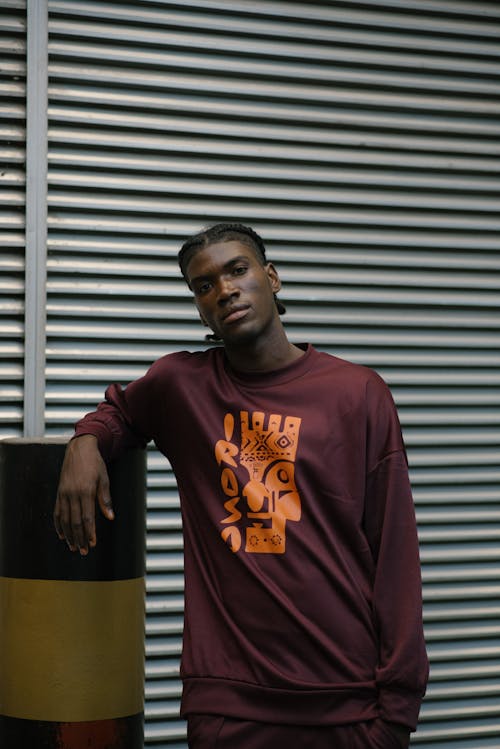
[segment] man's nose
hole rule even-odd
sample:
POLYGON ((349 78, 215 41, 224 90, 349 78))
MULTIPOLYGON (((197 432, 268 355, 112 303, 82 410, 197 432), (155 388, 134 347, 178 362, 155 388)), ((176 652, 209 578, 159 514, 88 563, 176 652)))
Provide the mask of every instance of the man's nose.
POLYGON ((219 279, 218 288, 218 300, 221 304, 225 302, 239 293, 238 289, 233 280, 230 276, 224 276, 219 279))

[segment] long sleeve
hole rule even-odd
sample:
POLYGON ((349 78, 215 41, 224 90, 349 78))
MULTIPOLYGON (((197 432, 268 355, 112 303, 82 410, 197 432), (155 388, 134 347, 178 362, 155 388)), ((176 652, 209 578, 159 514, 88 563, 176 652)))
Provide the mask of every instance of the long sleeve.
MULTIPOLYGON (((370 470, 367 478, 365 502, 365 528, 375 562, 375 576, 373 586, 373 605, 380 646, 376 677, 380 715, 384 719, 405 725, 415 731, 421 703, 428 679, 428 663, 423 634, 420 561, 416 523, 405 452, 401 441, 399 423, 391 398, 387 397, 385 406, 377 407, 376 422, 370 437, 384 447, 385 454, 370 470)), ((372 456, 376 449, 373 445, 372 456)))
POLYGON ((115 458, 129 447, 145 447, 152 438, 155 430, 155 393, 156 389, 155 364, 145 376, 132 383, 124 390, 117 384, 112 384, 107 388, 104 401, 100 403, 95 411, 86 415, 76 424, 75 435, 92 434, 97 437, 100 452, 105 460, 110 460, 115 458))

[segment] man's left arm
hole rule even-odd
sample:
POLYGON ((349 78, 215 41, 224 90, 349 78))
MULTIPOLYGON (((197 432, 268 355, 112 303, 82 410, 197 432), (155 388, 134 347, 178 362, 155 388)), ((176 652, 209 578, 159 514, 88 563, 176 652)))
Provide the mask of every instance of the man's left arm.
POLYGON ((365 499, 365 528, 376 566, 373 590, 373 605, 379 643, 379 660, 376 676, 378 690, 379 716, 404 743, 409 731, 415 730, 428 678, 428 662, 423 633, 421 576, 418 539, 414 507, 409 480, 407 462, 398 419, 392 399, 387 392, 384 402, 378 407, 370 435, 371 440, 382 446, 377 461, 376 448, 372 446, 371 467, 367 476, 365 499))

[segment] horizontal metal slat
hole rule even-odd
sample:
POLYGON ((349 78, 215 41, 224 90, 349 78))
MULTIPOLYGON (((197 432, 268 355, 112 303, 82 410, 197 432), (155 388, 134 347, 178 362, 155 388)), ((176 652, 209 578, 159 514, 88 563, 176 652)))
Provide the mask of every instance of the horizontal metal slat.
MULTIPOLYGON (((173 72, 158 77, 154 91, 148 91, 145 73, 135 75, 131 72, 122 73, 119 69, 113 74, 97 67, 93 70, 88 66, 60 67, 59 74, 56 68, 53 82, 49 84, 49 95, 52 101, 120 107, 124 109, 135 109, 195 111, 200 115, 204 113, 243 116, 246 110, 248 118, 291 119, 294 111, 299 116, 298 106, 308 106, 308 121, 320 124, 337 123, 342 119, 341 112, 359 125, 369 118, 373 128, 380 127, 383 121, 394 120, 393 127, 418 127, 418 114, 421 122, 428 121, 430 130, 443 129, 447 120, 450 132, 473 132, 495 135, 495 119, 500 113, 500 107, 495 98, 496 88, 491 88, 491 96, 454 96, 440 92, 393 92, 384 88, 376 92, 373 87, 348 89, 330 86, 306 85, 227 77, 189 75, 173 72), (98 80, 105 84, 101 88, 92 84, 98 80), (368 116, 365 109, 373 110, 368 116)), ((17 89, 4 84, 5 93, 12 93, 17 89)))
MULTIPOLYGON (((232 75, 240 74, 245 82, 252 76, 262 81, 279 79, 282 86, 285 80, 295 81, 298 86, 302 80, 314 81, 313 91, 326 96, 320 85, 325 84, 332 88, 349 85, 354 87, 422 92, 444 91, 447 95, 457 91, 465 98, 469 95, 495 96, 499 89, 497 81, 500 65, 489 64, 487 76, 476 71, 465 76, 461 65, 457 67, 453 60, 449 60, 446 77, 440 72, 430 70, 426 59, 425 71, 421 71, 422 60, 415 59, 415 69, 387 69, 388 63, 376 70, 371 67, 346 67, 345 63, 333 65, 324 60, 322 66, 313 64, 308 52, 309 46, 297 51, 295 59, 282 62, 274 59, 276 47, 270 43, 269 51, 253 49, 252 55, 242 59, 240 48, 232 56, 230 46, 224 45, 224 55, 205 53, 203 57, 204 77, 230 70, 232 75)), ((157 49, 131 48, 121 31, 117 39, 121 43, 108 46, 104 61, 101 44, 84 44, 80 42, 51 41, 48 53, 55 59, 51 69, 54 80, 70 78, 76 81, 88 81, 99 80, 144 88, 164 88, 173 71, 198 71, 201 63, 198 45, 195 54, 181 50, 175 51, 168 33, 157 40, 157 49), (84 61, 85 65, 77 68, 69 62, 64 62, 58 58, 84 61), (138 69, 112 67, 117 63, 135 64, 138 69), (162 68, 169 71, 167 80, 162 68), (93 65, 97 59, 101 62, 100 66, 93 65)), ((114 28, 94 30, 111 45, 114 28)), ((209 48, 212 53, 219 40, 213 39, 209 48)))
MULTIPOLYGON (((422 469, 414 467, 411 471, 411 475, 412 483, 416 486, 423 484, 430 484, 434 485, 445 484, 449 485, 458 484, 498 484, 500 481, 500 468, 491 468, 486 466, 479 469, 472 467, 465 466, 461 469, 457 468, 442 468, 438 467, 431 469, 422 469)), ((496 417, 498 420, 499 413, 496 417)))
MULTIPOLYGON (((454 524, 452 515, 446 527, 442 526, 434 527, 427 525, 420 528, 419 535, 421 543, 449 544, 450 543, 472 543, 487 542, 492 540, 497 541, 500 537, 500 524, 480 523, 479 521, 472 526, 467 525, 461 526, 454 524)), ((470 464, 465 459, 462 464, 466 466, 470 464)), ((446 465, 445 461, 442 465, 446 465)))
MULTIPOLYGON (((487 18, 500 18, 500 9, 495 2, 472 2, 466 0, 383 0, 383 5, 386 10, 392 9, 405 10, 409 10, 439 15, 444 14, 451 17, 455 15, 466 18, 470 15, 475 16, 480 15, 482 19, 487 18)), ((349 0, 354 5, 380 7, 380 0, 349 0)))
POLYGON ((174 719, 178 718, 180 710, 180 702, 177 698, 175 701, 167 701, 169 702, 154 700, 156 701, 147 701, 145 707, 145 711, 149 720, 152 722, 161 719, 174 719))
MULTIPOLYGON (((163 116, 150 111, 146 114, 133 112, 126 101, 122 105, 123 111, 118 112, 104 108, 49 104, 49 116, 51 121, 62 125, 75 124, 91 128, 102 126, 137 132, 150 132, 154 138, 156 131, 162 132, 162 138, 171 133, 175 135, 190 133, 198 135, 233 138, 282 143, 348 144, 352 146, 412 150, 410 151, 447 152, 467 154, 498 155, 500 151, 500 144, 493 140, 498 132, 495 125, 483 122, 479 125, 473 119, 461 120, 457 125, 448 118, 422 117, 415 115, 403 118, 394 113, 392 117, 382 116, 375 110, 370 115, 359 112, 354 116, 341 110, 336 111, 335 121, 322 123, 315 127, 308 122, 298 127, 286 123, 300 118, 300 112, 287 110, 278 119, 275 106, 272 113, 273 118, 284 121, 277 124, 268 121, 269 117, 262 116, 263 123, 254 117, 255 104, 245 107, 238 118, 224 116, 224 112, 213 112, 213 101, 207 116, 196 117, 199 102, 192 107, 194 117, 182 116, 179 112, 189 103, 189 99, 175 100, 169 98, 171 114, 163 116), (383 129, 392 127, 401 132, 386 134, 383 129), (481 137, 473 138, 473 134, 493 137, 485 142, 481 137), (405 131, 412 132, 410 142, 405 131), (429 134, 422 137, 422 132, 429 134)), ((3 111, 0 104, 0 118, 3 111)), ((104 94, 101 103, 105 104, 104 94)))
MULTIPOLYGON (((415 468, 438 466, 472 465, 500 465, 500 449, 495 449, 495 447, 482 445, 478 446, 460 445, 462 446, 442 447, 438 444, 430 445, 426 448, 409 447, 408 451, 411 464, 415 468)), ((491 532, 495 532, 490 528, 484 530, 483 538, 486 540, 491 532)), ((445 541, 447 537, 446 533, 442 532, 442 537, 445 541)))
MULTIPOLYGON (((15 226, 13 219, 17 218, 14 213, 9 215, 8 210, 10 207, 24 209, 25 201, 25 195, 24 190, 0 189, 0 226, 3 228, 8 228, 10 222, 15 226)), ((24 211, 20 211, 21 217, 24 215, 24 211)), ((18 220, 21 221, 22 217, 18 220)))
MULTIPOLYGON (((203 137, 201 122, 198 135, 193 131, 190 138, 169 129, 168 136, 142 132, 101 128, 65 127, 54 122, 49 129, 49 136, 52 146, 49 156, 50 163, 67 163, 73 159, 104 159, 116 164, 124 162, 132 170, 145 159, 145 168, 157 163, 161 166, 163 157, 159 153, 182 154, 189 168, 189 155, 203 156, 215 166, 226 157, 248 158, 253 165, 262 161, 273 162, 277 170, 283 162, 360 165, 420 169, 430 176, 434 171, 487 173, 500 171, 500 160, 493 155, 494 143, 489 144, 490 152, 481 157, 468 156, 467 147, 488 149, 481 141, 474 142, 439 139, 414 135, 410 141, 395 134, 391 136, 367 132, 363 134, 336 131, 331 133, 331 143, 296 143, 289 137, 286 150, 277 149, 275 144, 264 142, 265 129, 260 140, 257 122, 255 137, 229 139, 215 136, 203 137), (361 137, 368 138, 363 149, 350 147, 359 141, 361 137), (108 152, 110 147, 116 149, 115 153, 108 152), (380 149, 385 142, 386 150, 380 149), (444 156, 440 151, 450 152, 444 156), (155 153, 150 158, 147 152, 155 153), (419 153, 426 150, 432 153, 419 153)), ((64 117, 60 108, 56 110, 58 120, 64 117)), ((197 124, 191 121, 191 129, 197 124)), ((221 132, 225 125, 221 122, 221 132)))
MULTIPOLYGON (((344 3, 340 4, 317 6, 310 8, 308 4, 271 2, 267 0, 258 0, 250 6, 243 0, 238 2, 206 0, 194 4, 185 0, 181 0, 180 5, 202 9, 231 11, 235 13, 246 13, 252 16, 276 16, 283 20, 309 19, 326 23, 367 26, 372 29, 379 27, 386 29, 388 25, 395 29, 414 29, 417 23, 420 31, 444 34, 451 36, 455 34, 462 35, 483 34, 487 36, 494 36, 494 30, 485 22, 481 23, 481 15, 473 23, 470 18, 447 17, 443 11, 439 14, 421 15, 415 7, 414 12, 399 13, 380 5, 373 11, 354 5, 346 8, 344 3)), ((497 18, 497 14, 493 12, 492 17, 497 18)))
POLYGON ((493 503, 498 503, 498 489, 494 484, 489 487, 479 485, 473 488, 465 486, 453 486, 448 488, 436 487, 426 488, 424 487, 416 488, 413 493, 416 504, 421 507, 442 505, 445 506, 451 505, 459 507, 470 502, 481 504, 487 502, 493 503))
MULTIPOLYGON (((12 189, 12 187, 24 187, 25 181, 25 174, 23 170, 5 166, 0 176, 0 190, 2 190, 2 203, 5 200, 9 200, 9 195, 15 195, 15 193, 6 191, 8 189, 12 189), (5 197, 3 194, 3 188, 7 188, 5 191, 5 197)), ((20 156, 19 152, 13 150, 7 151, 6 149, 5 158, 5 164, 9 163, 13 158, 17 160, 20 156)), ((18 204, 17 196, 12 202, 13 205, 18 204)))
MULTIPOLYGON (((86 189, 96 191, 93 198, 95 207, 103 208, 114 193, 114 201, 128 200, 127 193, 133 192, 138 205, 136 210, 141 211, 139 195, 146 193, 156 196, 159 192, 169 195, 219 196, 223 198, 245 198, 258 200, 295 202, 302 204, 361 205, 365 207, 377 206, 398 208, 422 209, 438 211, 458 211, 462 213, 498 213, 500 209, 500 187, 500 181, 492 180, 490 185, 481 187, 481 195, 475 196, 472 189, 465 198, 443 185, 441 190, 435 189, 432 185, 406 192, 407 185, 402 185, 396 190, 384 183, 383 178, 377 186, 374 179, 364 182, 361 174, 359 182, 364 186, 356 189, 338 186, 333 187, 318 185, 314 180, 309 184, 293 184, 289 181, 284 185, 266 180, 243 179, 203 178, 198 174, 195 179, 184 177, 163 177, 104 174, 99 172, 50 170, 48 175, 53 201, 59 197, 61 188, 75 188, 82 192, 86 189), (368 184, 371 180, 374 189, 368 190, 368 184)), ((5 175, 6 184, 23 183, 21 175, 13 170, 5 175)), ((67 195, 68 204, 74 203, 76 196, 67 195)), ((467 185, 462 183, 462 190, 467 189, 467 185)))
MULTIPOLYGON (((461 702, 456 700, 450 701, 443 701, 434 709, 427 702, 426 706, 422 711, 421 719, 424 723, 435 719, 446 720, 488 717, 498 713, 498 703, 497 698, 488 698, 482 697, 478 699, 469 698, 461 702)), ((500 682, 498 686, 500 692, 500 682)))
POLYGON ((454 697, 458 699, 471 697, 476 698, 484 696, 486 697, 497 694, 500 686, 499 682, 493 679, 479 679, 476 681, 463 684, 459 682, 442 682, 438 684, 429 686, 427 694, 430 702, 436 704, 441 700, 446 700, 454 697))
MULTIPOLYGON (((422 549, 422 559, 424 566, 422 571, 424 584, 443 583, 454 583, 498 579, 500 568, 498 563, 500 556, 494 546, 485 544, 485 548, 470 552, 469 545, 461 546, 455 550, 455 554, 444 549, 441 555, 431 552, 427 546, 422 549)), ((451 626, 446 629, 447 633, 451 626)))
POLYGON ((51 22, 50 54, 55 58, 68 59, 95 59, 97 49, 101 48, 101 59, 104 64, 124 60, 138 65, 163 66, 174 64, 178 67, 199 67, 200 51, 210 62, 210 67, 218 68, 218 60, 231 56, 232 65, 238 60, 238 68, 245 72, 258 61, 265 60, 267 68, 260 64, 252 69, 261 71, 266 75, 276 70, 276 62, 289 62, 289 67, 283 65, 278 69, 288 77, 293 73, 295 61, 307 59, 313 78, 328 76, 328 68, 339 71, 339 79, 346 64, 365 74, 376 70, 383 77, 384 71, 420 71, 425 70, 426 74, 449 72, 463 76, 497 76, 500 68, 497 60, 469 56, 465 48, 462 56, 440 55, 438 48, 433 53, 426 50, 409 53, 403 50, 378 49, 344 44, 338 47, 333 39, 330 44, 320 45, 304 34, 299 42, 272 38, 227 34, 224 38, 223 54, 216 55, 221 35, 191 30, 185 32, 170 28, 151 29, 130 25, 93 22, 77 22, 74 17, 71 21, 55 20, 51 22), (87 42, 66 41, 73 35, 87 42), (108 44, 104 57, 101 44, 104 38, 108 44), (248 60, 240 66, 239 60, 244 54, 248 60), (123 58, 123 49, 128 49, 128 58, 123 58))
POLYGON ((468 510, 462 508, 456 509, 451 512, 447 509, 422 511, 419 512, 419 523, 434 522, 432 523, 442 522, 448 524, 451 522, 455 523, 462 522, 467 524, 481 522, 485 519, 489 521, 493 520, 500 521, 500 508, 491 508, 487 507, 483 508, 478 503, 468 510))
POLYGON ((367 15, 366 10, 352 6, 347 10, 343 6, 298 4, 261 2, 250 6, 245 2, 180 2, 164 11, 153 8, 134 9, 127 5, 117 6, 101 3, 87 3, 50 0, 49 9, 53 18, 58 14, 128 21, 146 25, 153 29, 163 25, 202 29, 210 28, 221 32, 240 33, 247 35, 299 38, 303 35, 316 41, 346 41, 349 37, 358 44, 366 43, 370 45, 407 47, 426 45, 446 51, 458 48, 458 42, 453 37, 453 33, 470 38, 469 48, 474 40, 483 36, 486 41, 495 36, 495 20, 499 17, 495 11, 481 23, 481 10, 477 14, 472 11, 474 6, 468 5, 465 12, 476 17, 480 21, 472 26, 470 17, 456 21, 452 16, 457 13, 456 7, 449 18, 431 17, 421 14, 397 14, 393 12, 378 12, 367 15), (387 27, 399 30, 397 34, 386 34, 387 27), (442 37, 438 46, 435 32, 442 37), (364 25, 370 27, 368 32, 363 30, 364 25), (421 32, 416 36, 415 28, 421 32))
MULTIPOLYGON (((500 191, 500 183, 498 177, 455 174, 436 176, 427 170, 405 169, 403 154, 398 155, 399 169, 381 168, 342 168, 327 164, 321 167, 294 163, 282 165, 266 162, 262 159, 260 163, 253 158, 247 160, 223 159, 197 159, 185 156, 183 158, 118 154, 97 150, 87 149, 83 152, 69 149, 57 151, 53 149, 49 161, 60 169, 49 169, 49 179, 53 185, 91 187, 94 182, 99 189, 120 190, 141 190, 155 192, 169 189, 169 179, 178 174, 179 188, 186 184, 192 192, 192 188, 187 179, 189 175, 215 183, 217 179, 231 177, 235 184, 239 180, 261 180, 266 184, 280 183, 280 191, 286 185, 302 185, 312 189, 321 187, 325 184, 339 186, 362 185, 365 190, 373 185, 377 190, 398 188, 433 192, 436 196, 443 192, 453 196, 455 192, 468 191, 473 195, 478 192, 487 200, 500 191), (155 178, 156 171, 169 177, 155 178), (134 177, 136 171, 141 173, 141 178, 134 177)), ((12 159, 20 159, 19 153, 12 150, 12 159)), ((489 166, 492 171, 495 166, 490 159, 489 166)), ((13 169, 11 180, 18 174, 13 169)), ((363 192, 359 190, 355 195, 362 196, 363 192)), ((367 153, 365 160, 371 159, 367 153)), ((500 173, 500 160, 497 167, 500 173)), ((325 161, 328 154, 323 154, 325 161)))
MULTIPOLYGON (((483 638, 496 637, 500 634, 500 624, 491 621, 487 623, 480 623, 475 625, 459 622, 451 624, 447 624, 427 625, 425 629, 425 637, 428 642, 436 640, 457 640, 470 637, 482 640, 483 638)), ((437 689, 433 694, 437 697, 437 689)))
MULTIPOLYGON (((0 15, 0 33, 5 34, 24 34, 26 30, 26 26, 23 13, 15 15, 2 12, 0 15)), ((25 7, 25 3, 9 4, 9 0, 3 0, 2 6, 2 10, 7 11, 16 10, 23 11, 25 7)))
MULTIPOLYGON (((437 428, 430 430, 413 429, 408 427, 405 431, 405 442, 410 447, 422 445, 447 445, 500 444, 500 430, 496 428, 473 429, 469 427, 441 429, 437 428)), ((486 403, 500 405, 500 389, 486 393, 483 400, 475 401, 474 396, 468 396, 467 391, 463 389, 460 399, 464 406, 471 405, 477 402, 484 405, 486 403)), ((398 403, 402 403, 397 390, 393 393, 398 403)), ((415 401, 406 401, 406 405, 411 404, 415 405, 415 401)))
MULTIPOLYGON (((280 200, 277 193, 273 202, 253 202, 251 206, 246 203, 242 191, 240 203, 230 200, 230 195, 221 190, 216 201, 212 195, 208 199, 202 195, 183 198, 174 197, 176 193, 163 199, 155 197, 137 197, 103 194, 98 205, 94 196, 86 193, 73 193, 51 190, 48 201, 53 224, 63 226, 62 222, 71 219, 68 212, 57 221, 57 211, 82 211, 81 215, 77 214, 73 225, 75 229, 87 227, 89 221, 97 221, 95 217, 84 215, 89 211, 107 214, 120 213, 137 216, 137 232, 141 221, 146 227, 149 219, 139 218, 141 214, 160 214, 164 216, 163 227, 169 216, 202 215, 204 208, 214 216, 220 215, 222 199, 225 203, 226 215, 241 216, 246 222, 258 213, 263 219, 334 225, 369 225, 418 229, 424 226, 428 229, 497 232, 500 228, 500 219, 496 210, 486 214, 473 213, 464 216, 464 212, 447 210, 439 211, 411 209, 401 211, 360 206, 358 210, 347 207, 306 205, 297 198, 296 206, 280 200)), ((104 215, 99 223, 101 231, 108 228, 108 216, 104 215)), ((124 220, 122 231, 127 229, 124 220)))

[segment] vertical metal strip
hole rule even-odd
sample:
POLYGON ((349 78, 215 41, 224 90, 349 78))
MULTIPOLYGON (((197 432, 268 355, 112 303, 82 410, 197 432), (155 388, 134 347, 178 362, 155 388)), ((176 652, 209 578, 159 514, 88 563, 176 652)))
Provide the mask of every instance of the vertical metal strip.
POLYGON ((25 329, 24 436, 29 437, 42 436, 44 431, 45 386, 46 276, 47 200, 47 123, 48 53, 48 11, 47 0, 27 0, 27 52, 26 135, 26 249, 25 272, 25 329))

